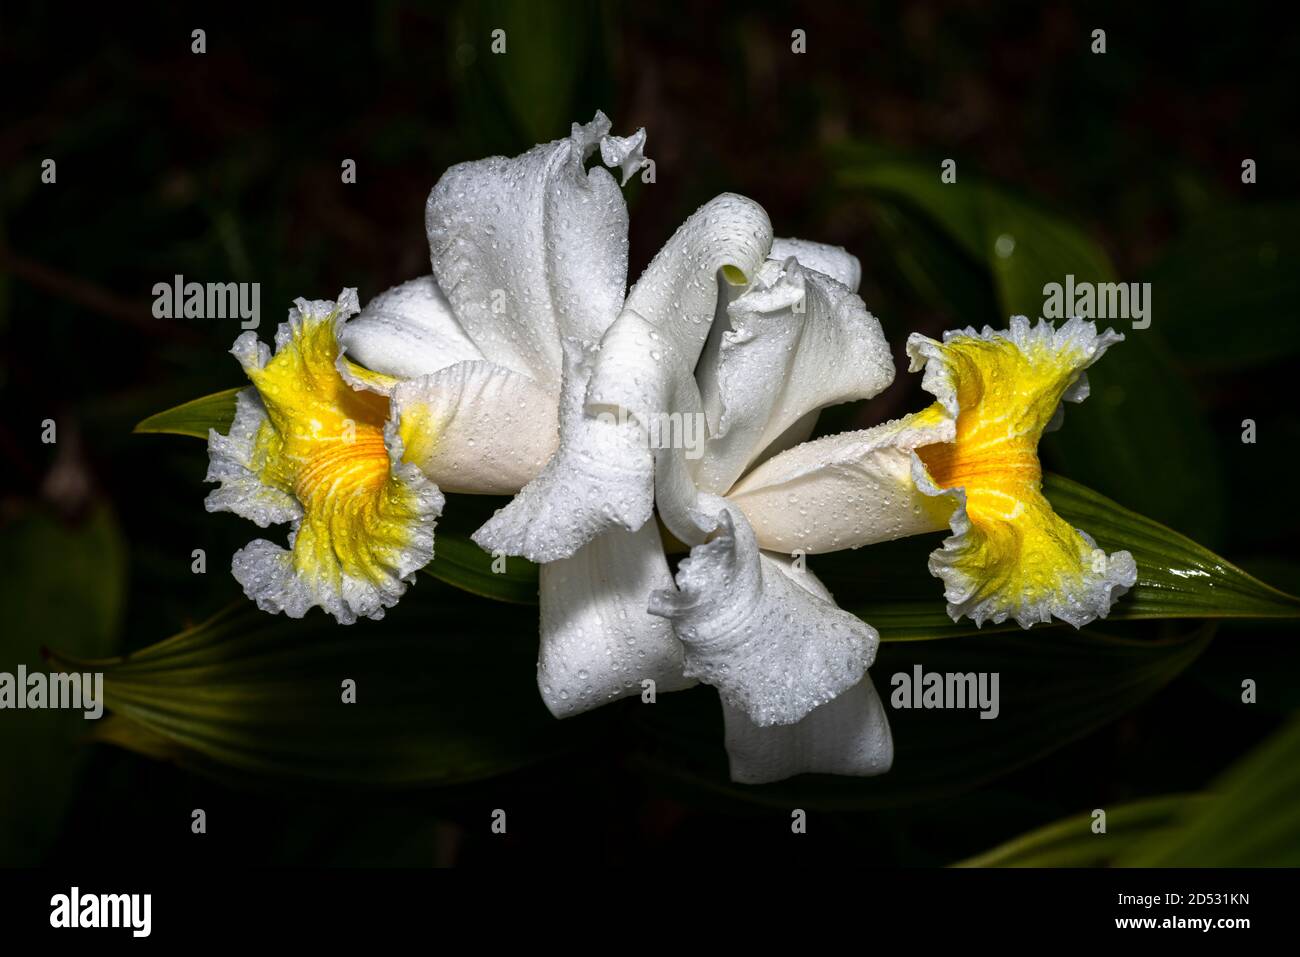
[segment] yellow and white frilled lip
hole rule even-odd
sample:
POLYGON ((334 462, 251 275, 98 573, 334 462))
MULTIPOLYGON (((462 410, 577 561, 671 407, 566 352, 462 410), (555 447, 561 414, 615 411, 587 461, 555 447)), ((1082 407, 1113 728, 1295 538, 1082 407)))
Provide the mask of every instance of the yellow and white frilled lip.
POLYGON ((927 409, 867 430, 825 437, 772 457, 747 476, 727 497, 752 521, 762 547, 786 553, 832 551, 948 528, 954 533, 930 556, 930 571, 944 582, 948 611, 954 621, 967 616, 979 624, 1013 619, 1026 628, 1054 617, 1078 627, 1107 614, 1116 599, 1136 582, 1136 563, 1127 551, 1106 554, 1089 536, 1058 517, 1042 492, 1042 472, 1037 450, 1042 434, 1061 425, 1063 402, 1080 402, 1088 396, 1087 368, 1124 337, 1110 330, 1099 334, 1093 323, 1073 318, 1057 329, 1044 320, 1033 326, 1025 317, 1012 317, 1009 330, 950 330, 940 342, 914 333, 906 343, 912 371, 924 370, 922 386, 938 400, 927 409))
POLYGON ((399 599, 416 572, 434 556, 434 524, 445 502, 440 490, 415 465, 404 460, 404 439, 387 397, 352 388, 337 371, 342 323, 358 311, 356 291, 346 288, 336 302, 299 300, 277 331, 275 353, 252 332, 241 334, 231 350, 254 385, 238 394, 236 416, 227 436, 210 431, 208 481, 221 483, 204 502, 208 511, 232 511, 262 526, 290 523, 288 549, 259 538, 235 554, 231 568, 248 595, 265 611, 299 617, 318 605, 344 624, 361 617, 378 618, 399 599))
POLYGON ((1074 528, 1056 514, 1042 492, 1042 471, 1036 450, 1043 433, 1061 426, 1064 402, 1082 402, 1090 392, 1085 370, 1124 336, 1108 330, 1099 334, 1094 324, 1074 317, 1057 330, 1046 319, 1033 326, 1024 316, 1012 318, 1009 330, 973 329, 946 333, 942 343, 914 334, 906 344, 912 371, 924 370, 923 387, 937 397, 937 405, 956 422, 953 441, 918 447, 913 454, 913 477, 920 491, 955 503, 949 523, 954 534, 930 557, 930 571, 944 581, 949 614, 955 620, 967 615, 978 624, 1014 619, 1024 628, 1056 617, 1077 628, 1107 614, 1116 599, 1137 581, 1134 557, 1124 550, 1108 555, 1084 532, 1074 528))

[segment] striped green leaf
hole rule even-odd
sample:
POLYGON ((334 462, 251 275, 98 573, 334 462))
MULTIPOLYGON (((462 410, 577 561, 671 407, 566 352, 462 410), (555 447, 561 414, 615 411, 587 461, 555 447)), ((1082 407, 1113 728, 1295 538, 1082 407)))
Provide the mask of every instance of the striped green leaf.
POLYGON ((1189 809, 1204 805, 1206 797, 1192 795, 1173 795, 1135 801, 1106 810, 1105 833, 1094 832, 1095 821, 1092 812, 1081 813, 1037 829, 954 865, 963 868, 1006 867, 1088 867, 1110 865, 1119 856, 1155 836, 1171 832, 1189 809))
MULTIPOLYGON (((238 784, 274 778, 308 783, 384 788, 461 784, 527 766, 585 742, 601 719, 558 722, 545 710, 535 686, 537 615, 503 604, 466 600, 434 581, 419 584, 422 600, 405 600, 381 622, 363 621, 345 628, 318 611, 301 621, 267 615, 245 601, 171 638, 122 657, 92 663, 104 676, 104 697, 112 717, 95 730, 104 741, 238 784), (345 701, 346 682, 354 682, 355 704, 345 701)), ((55 653, 55 664, 69 670, 92 670, 90 662, 55 653)))
POLYGON ((538 601, 538 566, 526 559, 515 557, 494 559, 466 536, 450 532, 439 531, 436 538, 435 557, 422 571, 463 591, 498 601, 524 605, 536 605, 538 601))
POLYGON ((1152 835, 1120 860, 1121 865, 1144 867, 1227 867, 1300 866, 1300 802, 1295 801, 1300 788, 1300 718, 1292 718, 1280 731, 1231 768, 1209 788, 1210 796, 1202 803, 1183 807, 1176 827, 1152 835))
POLYGON ((1106 832, 1094 833, 1092 811, 1046 825, 953 866, 960 867, 1053 867, 1108 866, 1164 867, 1240 867, 1295 866, 1300 863, 1300 808, 1294 798, 1300 786, 1300 720, 1293 719, 1275 735, 1231 768, 1205 794, 1160 796, 1106 809, 1106 832))

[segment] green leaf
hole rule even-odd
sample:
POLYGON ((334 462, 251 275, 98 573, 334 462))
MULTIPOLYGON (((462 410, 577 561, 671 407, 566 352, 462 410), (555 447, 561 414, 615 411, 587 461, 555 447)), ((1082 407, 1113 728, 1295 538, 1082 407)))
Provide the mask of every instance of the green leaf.
POLYGON ((473 594, 503 602, 534 606, 538 604, 538 566, 526 559, 514 557, 503 559, 505 570, 499 573, 493 570, 494 558, 465 536, 440 530, 436 539, 434 560, 422 569, 426 573, 450 585, 473 594))
POLYGON ((1173 795, 1135 801, 1106 810, 1106 830, 1104 834, 1095 833, 1092 812, 1075 815, 1030 832, 952 866, 964 868, 987 867, 1085 867, 1106 865, 1152 836, 1167 833, 1175 827, 1189 808, 1205 804, 1206 797, 1192 795, 1173 795))
MULTIPOLYGON (((0 606, 6 610, 4 628, 0 630, 0 671, 16 675, 18 665, 25 665, 30 673, 48 670, 40 652, 48 642, 59 641, 76 654, 94 657, 110 654, 116 648, 125 593, 125 547, 115 520, 106 507, 96 508, 86 519, 73 523, 34 510, 7 523, 0 535, 0 606)), ((85 750, 80 743, 98 722, 86 721, 82 711, 44 709, 3 711, 0 719, 0 865, 38 864, 57 836, 75 790, 85 750)))
POLYGON ((163 433, 190 436, 206 440, 212 428, 223 434, 227 433, 234 419, 237 395, 243 387, 230 389, 195 399, 148 417, 135 426, 134 433, 163 433))
POLYGON ((1069 479, 1048 474, 1043 488, 1059 515, 1090 534, 1107 551, 1126 549, 1132 553, 1140 571, 1137 586, 1119 600, 1111 617, 1115 619, 1188 618, 1300 618, 1300 599, 1263 583, 1231 563, 1188 538, 1151 519, 1130 510, 1069 479))
MULTIPOLYGON (((600 718, 558 722, 544 709, 535 685, 537 617, 505 605, 469 600, 429 580, 384 619, 343 627, 318 611, 300 622, 266 614, 244 601, 192 629, 124 657, 95 664, 105 675, 105 699, 114 716, 100 737, 152 757, 169 757, 196 771, 241 785, 274 779, 371 788, 462 784, 522 768, 590 740, 600 718), (355 681, 356 703, 344 703, 344 681, 355 681)), ((83 661, 60 655, 68 667, 81 667, 83 661)))
MULTIPOLYGON (((1210 788, 1211 798, 1183 809, 1176 827, 1153 835, 1119 860, 1125 866, 1152 867, 1251 867, 1300 865, 1300 803, 1295 799, 1300 790, 1300 717, 1294 717, 1282 730, 1230 769, 1210 788)), ((1206 742, 1209 747, 1220 742, 1206 742)))
POLYGON ((896 747, 893 768, 883 776, 865 779, 810 775, 754 788, 729 782, 723 743, 721 713, 716 692, 706 688, 661 697, 654 707, 633 712, 651 741, 636 759, 636 764, 668 785, 693 793, 772 806, 862 810, 906 805, 965 792, 1035 760, 1124 715, 1156 693, 1192 663, 1209 644, 1213 624, 1165 641, 1131 641, 1087 630, 986 634, 964 640, 883 644, 869 674, 885 703, 896 747), (982 720, 976 710, 892 708, 892 675, 911 674, 917 665, 932 673, 998 672, 1000 713, 996 720, 982 720))
MULTIPOLYGON (((1046 438, 1044 448, 1062 470, 1090 486, 1130 502, 1142 512, 1184 528, 1201 539, 1215 541, 1223 526, 1222 483, 1212 432, 1195 394, 1171 364, 1161 336, 1164 311, 1154 315, 1152 328, 1134 331, 1127 321, 1110 321, 1127 339, 1088 372, 1093 395, 1083 406, 1069 408, 1064 429, 1046 438)), ((878 149, 859 146, 841 150, 837 159, 839 186, 887 203, 885 216, 895 238, 907 238, 893 222, 904 211, 944 230, 967 257, 991 276, 997 292, 997 311, 981 321, 1002 329, 1011 315, 1041 316, 1046 283, 1064 283, 1068 274, 1078 282, 1114 281, 1114 270, 1104 250, 1073 225, 1005 189, 962 170, 956 184, 941 183, 938 164, 925 164, 878 149)), ((949 280, 932 274, 917 289, 933 301, 935 288, 949 280)), ((970 281, 958 270, 953 279, 961 290, 970 289, 970 281)), ((973 321, 965 308, 956 311, 961 323, 973 321)))
POLYGON ((90 734, 90 739, 100 743, 111 744, 155 760, 181 763, 187 758, 185 748, 173 740, 131 720, 120 715, 107 714, 95 725, 90 734))
MULTIPOLYGON (((1044 480, 1044 491, 1059 516, 1091 535, 1105 551, 1128 550, 1138 566, 1138 581, 1111 609, 1107 621, 1159 619, 1292 619, 1300 617, 1300 598, 1275 589, 1190 539, 1075 482, 1049 473, 1044 480)), ((883 641, 913 641, 1019 630, 1014 622, 976 628, 968 619, 954 624, 947 615, 940 582, 927 573, 928 552, 939 546, 939 536, 926 536, 816 558, 816 572, 844 606, 875 627, 883 641), (889 598, 854 601, 854 595, 881 595, 889 598)))

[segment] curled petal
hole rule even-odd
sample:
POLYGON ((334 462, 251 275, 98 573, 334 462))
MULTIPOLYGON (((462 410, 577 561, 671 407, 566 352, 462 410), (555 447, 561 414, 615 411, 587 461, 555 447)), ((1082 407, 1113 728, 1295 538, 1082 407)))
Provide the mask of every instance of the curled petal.
POLYGON ((670 619, 685 650, 685 674, 717 687, 725 703, 745 713, 757 726, 790 725, 858 683, 875 656, 878 634, 860 619, 836 607, 822 589, 820 594, 794 580, 778 559, 762 554, 745 518, 714 497, 702 501, 717 509, 713 537, 679 564, 675 588, 652 593, 649 610, 670 619))
POLYGON ((628 214, 619 186, 605 168, 584 169, 584 160, 610 132, 610 121, 599 112, 589 125, 574 124, 571 136, 536 147, 515 158, 497 157, 455 165, 437 182, 426 203, 426 223, 434 274, 463 330, 486 359, 532 378, 558 394, 562 367, 561 337, 570 336, 594 343, 618 314, 626 287, 628 214))
POLYGON ((720 283, 742 287, 762 264, 772 243, 771 226, 765 211, 755 202, 733 194, 723 194, 698 209, 662 248, 633 288, 618 318, 603 336, 599 358, 587 392, 587 409, 593 413, 623 409, 644 425, 654 416, 700 406, 693 373, 717 313, 720 283))
POLYGON ((801 266, 821 273, 833 279, 853 292, 857 292, 861 278, 861 265, 858 259, 842 247, 793 238, 776 238, 773 242, 770 254, 771 259, 782 261, 792 257, 797 259, 801 266))
POLYGON ((803 443, 770 458, 745 476, 726 497, 745 514, 755 531, 760 547, 788 554, 800 551, 808 554, 852 548, 946 528, 954 507, 948 500, 933 498, 917 487, 912 475, 914 448, 950 441, 956 432, 952 420, 940 410, 927 410, 865 430, 838 434, 803 443))
POLYGON ((875 396, 894 380, 894 363, 879 323, 866 309, 861 299, 838 282, 791 259, 781 262, 770 260, 762 266, 746 290, 726 308, 715 357, 707 350, 697 373, 712 432, 707 450, 696 470, 697 483, 703 489, 723 495, 756 457, 809 413, 833 404, 875 396))
POLYGON ((228 436, 210 434, 210 479, 222 483, 205 502, 209 511, 231 510, 263 524, 290 521, 289 550, 260 539, 235 554, 231 568, 249 596, 264 610, 300 617, 318 605, 346 624, 360 617, 378 618, 398 600, 416 571, 433 556, 434 523, 444 503, 441 493, 414 465, 404 461, 402 441, 383 396, 353 390, 337 372, 339 326, 356 308, 355 290, 345 290, 338 303, 300 300, 277 332, 275 354, 250 332, 238 338, 232 351, 242 363, 257 393, 242 400, 236 422, 228 436))
POLYGON ((391 395, 393 414, 397 417, 407 460, 417 465, 425 475, 445 491, 479 494, 514 494, 537 475, 557 447, 557 399, 530 378, 484 361, 459 362, 430 375, 397 383, 391 395))
POLYGON ((651 428, 666 421, 703 433, 704 411, 694 372, 718 316, 724 316, 727 303, 740 294, 762 264, 771 245, 771 227, 765 211, 755 202, 733 194, 722 194, 696 211, 663 247, 632 290, 617 321, 605 332, 585 396, 588 416, 608 416, 641 428, 640 470, 645 476, 644 495, 651 498, 658 482, 661 512, 671 533, 692 545, 704 540, 686 513, 696 502, 695 478, 682 450, 670 444, 652 452, 651 428))
POLYGON ((652 682, 655 693, 680 690, 696 683, 683 675, 682 648, 669 622, 646 611, 647 598, 652 590, 671 586, 672 580, 655 523, 648 523, 635 533, 617 529, 606 531, 569 558, 542 565, 540 573, 541 637, 537 679, 544 702, 555 716, 563 718, 642 691, 647 680, 652 682))
POLYGON ((939 400, 933 411, 955 419, 956 433, 952 441, 917 448, 913 469, 915 484, 924 493, 948 498, 955 506, 949 523, 954 534, 931 556, 930 571, 944 581, 949 614, 956 620, 969 615, 977 624, 1014 618, 1023 628, 1055 617, 1078 627, 1106 614, 1115 600, 1136 582, 1136 564, 1127 551, 1107 555, 1092 539, 1057 516, 1042 493, 1037 444, 1064 401, 1079 401, 1087 394, 1082 372, 1122 337, 1111 331, 1099 334, 1092 323, 1072 318, 1058 330, 1044 320, 1034 327, 1023 317, 1013 317, 1010 329, 947 333, 942 344, 914 334, 907 344, 913 371, 924 368, 923 386, 939 400))
POLYGON ((559 447, 539 474, 472 536, 486 551, 525 556, 534 562, 549 562, 569 557, 601 533, 614 527, 634 532, 647 522, 653 509, 653 467, 644 432, 637 423, 611 415, 585 415, 582 402, 591 371, 592 349, 575 339, 564 341, 565 365, 559 417, 559 447))

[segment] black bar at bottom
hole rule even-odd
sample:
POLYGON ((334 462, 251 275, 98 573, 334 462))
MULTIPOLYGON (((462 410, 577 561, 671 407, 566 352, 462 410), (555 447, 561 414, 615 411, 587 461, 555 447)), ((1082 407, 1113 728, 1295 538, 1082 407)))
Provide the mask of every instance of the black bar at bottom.
POLYGON ((1225 943, 1256 932, 1276 935, 1294 924, 1295 870, 919 870, 890 872, 845 868, 833 872, 729 871, 722 860, 716 870, 675 870, 665 861, 620 873, 583 867, 571 859, 544 873, 348 870, 258 870, 163 874, 138 871, 0 871, 0 921, 8 944, 35 937, 74 938, 79 945, 147 938, 174 943, 281 939, 334 946, 344 939, 417 933, 432 946, 459 941, 462 931, 490 939, 513 928, 536 938, 538 946, 563 946, 565 938, 614 943, 622 936, 669 944, 678 933, 702 926, 738 936, 809 932, 822 936, 859 935, 865 947, 876 934, 919 933, 927 943, 946 939, 983 942, 1112 938, 1184 940, 1195 935, 1225 943))

